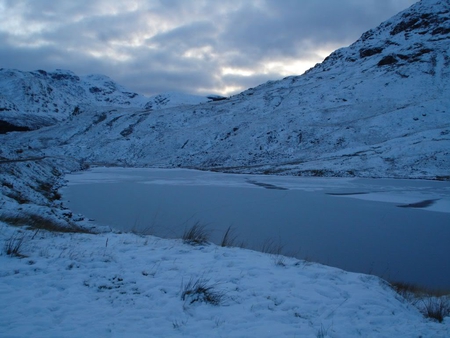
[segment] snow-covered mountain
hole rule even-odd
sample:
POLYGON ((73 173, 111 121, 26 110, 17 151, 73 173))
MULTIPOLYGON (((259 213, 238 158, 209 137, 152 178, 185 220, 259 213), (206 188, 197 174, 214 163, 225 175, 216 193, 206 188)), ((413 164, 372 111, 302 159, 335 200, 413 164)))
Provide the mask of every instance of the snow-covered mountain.
POLYGON ((75 75, 72 71, 62 70, 57 70, 53 72, 47 72, 43 70, 28 72, 6 69, 0 69, 0 119, 4 120, 16 125, 28 126, 33 128, 63 120, 82 106, 110 106, 133 107, 142 107, 148 101, 144 96, 128 91, 104 75, 90 75, 82 77, 75 75))
POLYGON ((117 107, 113 110, 92 105, 83 112, 56 126, 29 133, 23 133, 20 142, 50 154, 65 154, 91 162, 138 166, 188 167, 226 171, 331 176, 417 177, 449 177, 450 159, 450 69, 450 3, 446 0, 423 0, 366 33, 351 46, 337 50, 321 63, 302 75, 266 83, 225 100, 203 103, 193 106, 179 106, 152 111, 141 109, 117 107))
POLYGON ((96 107, 143 108, 147 110, 153 110, 185 104, 195 104, 209 101, 207 97, 175 93, 166 93, 150 97, 146 97, 128 90, 115 82, 107 76, 97 74, 84 76, 79 76, 68 70, 58 70, 51 72, 40 70, 29 72, 7 69, 0 69, 0 119, 3 123, 35 129, 61 121, 73 114, 90 107, 96 107))

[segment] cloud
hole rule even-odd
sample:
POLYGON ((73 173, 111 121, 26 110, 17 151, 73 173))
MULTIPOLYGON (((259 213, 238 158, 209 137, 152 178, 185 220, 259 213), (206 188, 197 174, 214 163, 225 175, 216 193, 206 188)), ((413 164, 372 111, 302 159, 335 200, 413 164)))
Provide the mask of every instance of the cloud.
POLYGON ((209 0, 186 1, 182 0, 136 0, 122 1, 100 0, 39 0, 0 0, 0 59, 2 67, 26 70, 63 68, 72 70, 78 74, 103 73, 132 90, 146 94, 154 94, 171 90, 195 93, 220 93, 225 94, 242 90, 268 80, 301 73, 335 49, 352 43, 364 32, 412 4, 414 0, 301 0, 247 0, 224 0, 220 2, 209 0))

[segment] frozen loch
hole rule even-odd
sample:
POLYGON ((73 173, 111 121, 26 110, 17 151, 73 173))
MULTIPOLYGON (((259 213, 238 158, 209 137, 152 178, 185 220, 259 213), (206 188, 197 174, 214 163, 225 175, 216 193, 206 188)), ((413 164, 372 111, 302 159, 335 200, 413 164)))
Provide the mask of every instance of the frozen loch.
POLYGON ((66 205, 76 212, 93 219, 98 223, 111 226, 116 230, 148 233, 167 238, 180 238, 185 230, 197 222, 206 226, 212 242, 219 243, 227 229, 231 226, 237 244, 253 249, 290 255, 353 271, 374 274, 389 280, 415 283, 434 288, 450 288, 450 271, 445 261, 450 252, 450 183, 437 181, 346 178, 314 178, 227 174, 181 169, 149 169, 95 168, 88 171, 67 176, 69 184, 62 190, 66 205))

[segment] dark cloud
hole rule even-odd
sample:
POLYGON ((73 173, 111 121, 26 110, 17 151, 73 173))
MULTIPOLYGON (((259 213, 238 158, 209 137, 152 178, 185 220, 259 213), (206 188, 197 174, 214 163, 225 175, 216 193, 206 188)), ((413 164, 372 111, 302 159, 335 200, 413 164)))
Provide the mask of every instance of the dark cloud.
POLYGON ((100 73, 107 75, 132 90, 147 94, 154 94, 166 91, 205 92, 224 92, 226 87, 236 91, 251 87, 271 79, 278 79, 287 75, 287 66, 299 61, 308 62, 311 66, 320 61, 323 53, 352 43, 364 32, 412 4, 414 0, 282 0, 224 0, 220 2, 209 0, 188 1, 182 0, 133 0, 116 2, 108 0, 39 0, 0 0, 0 61, 2 67, 26 70, 42 69, 51 70, 58 68, 69 69, 79 74, 100 73))

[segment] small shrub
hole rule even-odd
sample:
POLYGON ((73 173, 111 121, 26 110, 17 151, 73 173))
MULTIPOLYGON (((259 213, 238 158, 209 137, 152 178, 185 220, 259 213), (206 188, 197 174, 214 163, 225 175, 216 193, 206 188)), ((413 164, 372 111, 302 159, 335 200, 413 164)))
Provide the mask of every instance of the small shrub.
POLYGON ((213 305, 219 305, 223 302, 225 295, 223 292, 215 290, 215 284, 209 284, 209 280, 201 278, 197 279, 191 278, 186 285, 182 285, 181 290, 182 288, 181 299, 191 304, 198 302, 202 302, 207 303, 213 305))
POLYGON ((182 238, 185 244, 186 243, 192 245, 203 245, 208 243, 209 236, 209 232, 207 231, 205 226, 200 224, 197 222, 190 228, 185 230, 184 234, 183 234, 182 238))
POLYGON ((235 243, 236 243, 237 235, 234 234, 234 229, 230 226, 229 226, 226 231, 223 237, 220 245, 223 247, 231 247, 236 246, 235 243))
POLYGON ((450 303, 448 297, 433 297, 426 300, 428 301, 424 301, 424 305, 423 312, 425 317, 433 319, 439 322, 443 321, 445 317, 450 316, 450 303))
POLYGON ((20 257, 24 257, 24 256, 21 252, 22 245, 25 237, 24 235, 17 233, 13 235, 7 240, 5 242, 4 250, 7 255, 11 256, 20 257))

